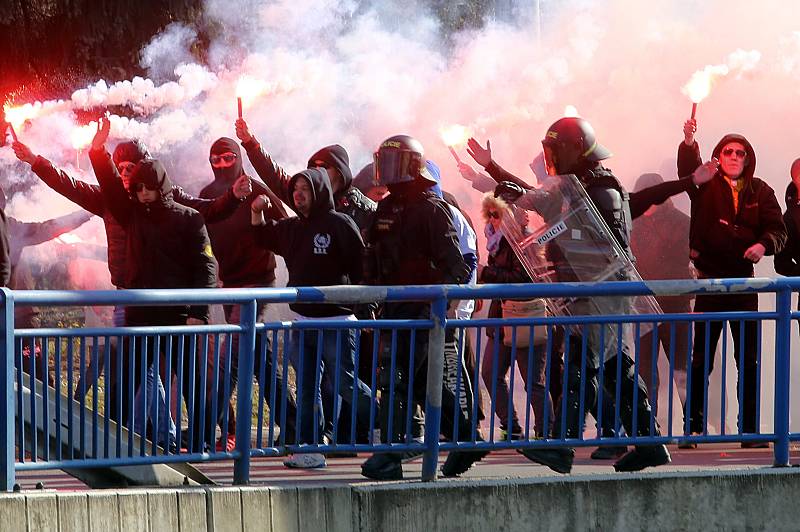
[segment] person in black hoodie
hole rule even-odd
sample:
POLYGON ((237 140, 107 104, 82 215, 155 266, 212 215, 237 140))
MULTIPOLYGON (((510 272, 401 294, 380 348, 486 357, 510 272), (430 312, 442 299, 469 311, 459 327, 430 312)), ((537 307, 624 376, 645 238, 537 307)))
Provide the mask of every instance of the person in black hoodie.
POLYGON ((792 163, 790 171, 791 181, 787 187, 785 194, 786 208, 784 215, 784 221, 787 231, 787 238, 785 247, 775 256, 774 266, 777 273, 787 276, 800 276, 800 157, 792 163))
MULTIPOLYGON (((357 188, 353 184, 352 172, 349 166, 349 157, 344 147, 336 144, 322 148, 308 159, 308 168, 324 168, 330 181, 336 211, 344 213, 351 217, 362 232, 371 224, 376 208, 376 203, 368 198, 357 188)), ((276 195, 287 204, 290 191, 289 187, 292 177, 274 161, 250 132, 244 119, 237 119, 236 124, 236 133, 246 150, 250 161, 259 176, 276 195)))
MULTIPOLYGON (((252 191, 246 196, 233 215, 223 220, 207 224, 208 233, 219 265, 219 277, 224 288, 274 287, 276 262, 273 252, 257 244, 256 236, 250 227, 250 206, 256 197, 263 195, 270 197, 270 205, 265 214, 271 220, 283 220, 287 215, 281 203, 271 190, 258 181, 252 181, 252 191)), ((293 393, 284 389, 282 371, 277 363, 273 369, 272 359, 273 355, 269 333, 256 335, 255 377, 259 380, 259 389, 268 404, 272 395, 272 372, 274 368, 277 389, 273 419, 282 420, 283 397, 286 397, 286 425, 281 436, 285 442, 292 442, 295 438, 296 403, 293 393), (261 343, 266 340, 265 359, 261 357, 261 343), (261 374, 266 375, 265 382, 260 382, 261 374)), ((237 142, 224 136, 212 143, 209 159, 215 180, 200 191, 200 198, 213 198, 222 194, 244 175, 242 155, 237 142)), ((222 432, 226 437, 226 450, 231 451, 235 445, 234 414, 230 406, 230 396, 225 396, 225 385, 219 384, 217 420, 211 420, 211 408, 207 409, 208 420, 206 426, 210 428, 222 420, 227 410, 230 422, 222 432)), ((238 335, 231 335, 230 384, 229 393, 233 395, 238 379, 238 335)), ((240 320, 240 305, 224 305, 226 322, 238 324, 240 320)), ((258 303, 257 322, 266 322, 267 303, 258 303)), ((227 360, 220 360, 220 367, 227 368, 227 360)))
MULTIPOLYGON (((108 118, 101 118, 89 155, 107 206, 116 221, 125 229, 128 262, 124 283, 128 288, 212 288, 216 286, 216 264, 202 215, 195 210, 175 203, 172 194, 172 184, 163 166, 158 160, 144 159, 137 164, 130 178, 130 193, 125 188, 110 155, 104 147, 110 128, 108 118)), ((209 318, 208 304, 188 306, 130 306, 125 308, 125 323, 129 326, 176 325, 197 325, 207 323, 209 318)), ((200 393, 190 394, 193 382, 194 353, 186 351, 183 358, 183 392, 190 418, 190 432, 188 446, 190 452, 201 452, 206 446, 199 429, 204 406, 199 403, 200 393)), ((133 390, 139 387, 141 377, 140 352, 134 353, 133 390)), ((149 367, 154 355, 154 337, 148 337, 144 366, 149 367)), ((171 365, 173 374, 179 374, 177 337, 173 337, 172 353, 174 359, 171 365)), ((167 352, 167 342, 161 342, 161 355, 167 352)), ((124 347, 123 362, 132 352, 124 347)), ((130 375, 123 380, 123 390, 130 389, 124 381, 130 381, 130 375)))
MULTIPOLYGON (((99 186, 75 179, 62 170, 55 168, 49 160, 35 154, 26 144, 14 142, 12 147, 18 159, 31 165, 32 170, 46 185, 91 213, 101 217, 105 225, 107 240, 107 262, 112 284, 119 289, 130 288, 125 285, 125 273, 128 263, 125 230, 112 215, 99 186)), ((191 196, 178 186, 172 187, 172 197, 176 203, 190 207, 201 213, 207 222, 217 221, 231 215, 250 192, 250 179, 243 175, 237 182, 213 199, 202 199, 191 196)), ((151 157, 147 148, 139 139, 120 142, 114 149, 112 158, 123 184, 127 190, 132 171, 141 160, 151 157)), ((109 409, 111 419, 126 423, 128 416, 128 402, 133 398, 115 392, 116 380, 110 379, 109 409), (117 412, 122 412, 121 419, 117 418, 117 412)), ((163 420, 167 419, 165 392, 159 377, 148 374, 148 383, 152 379, 158 391, 159 417, 163 420)), ((124 326, 124 306, 116 305, 113 314, 113 326, 124 326)), ((117 375, 117 356, 111 356, 111 367, 106 369, 109 375, 117 375)), ((87 375, 101 374, 103 367, 87 369, 87 375)), ((136 411, 136 417, 141 419, 143 413, 136 411)), ((104 359, 100 357, 101 365, 104 359)))
MULTIPOLYGON (((711 155, 719 160, 719 169, 711 181, 701 186, 690 188, 691 212, 689 243, 689 255, 700 279, 753 277, 755 264, 764 256, 780 252, 787 238, 780 207, 771 186, 755 176, 756 154, 750 142, 742 135, 728 134, 719 141, 711 155)), ((736 363, 744 362, 744 367, 739 367, 739 377, 743 395, 742 417, 738 420, 742 433, 759 433, 757 402, 759 368, 757 359, 758 341, 757 323, 748 319, 744 322, 743 341, 740 335, 740 321, 730 322, 736 363)), ((712 321, 706 337, 706 322, 695 322, 695 331, 690 374, 692 382, 688 400, 691 433, 701 433, 705 431, 704 413, 706 409, 703 397, 708 384, 704 371, 709 375, 713 372, 714 353, 724 324, 720 321, 712 321), (710 354, 706 369, 706 348, 710 354)), ((697 295, 694 312, 757 311, 758 295, 754 293, 730 295, 697 295)), ((699 146, 694 139, 696 120, 690 119, 684 124, 684 140, 678 147, 677 164, 679 177, 689 176, 701 163, 699 146)), ((766 442, 744 442, 741 447, 766 447, 766 442)))
MULTIPOLYGON (((357 284, 361 280, 364 245, 357 227, 351 218, 335 211, 329 179, 322 168, 309 168, 290 178, 288 204, 299 216, 278 221, 264 219, 263 211, 269 204, 268 196, 262 194, 251 204, 253 226, 258 244, 284 257, 289 276, 288 286, 323 286, 357 284)), ((297 374, 297 384, 300 406, 299 443, 316 443, 315 434, 321 435, 324 422, 318 372, 337 371, 341 397, 350 405, 356 393, 356 416, 362 423, 368 421, 372 406, 371 391, 357 376, 354 369, 355 335, 353 329, 314 331, 305 334, 301 329, 292 331, 290 351, 297 374), (321 359, 317 358, 317 350, 321 349, 321 359), (341 349, 337 357, 337 343, 341 349)), ((355 319, 352 306, 339 304, 296 303, 289 306, 301 319, 355 319)), ((324 455, 316 453, 296 455, 283 463, 289 467, 314 468, 326 466, 324 455)))
MULTIPOLYGON (((377 205, 353 185, 353 176, 349 164, 349 155, 342 145, 335 144, 320 149, 309 158, 307 168, 323 168, 331 186, 336 211, 348 215, 356 224, 363 238, 372 221, 377 205)), ((249 159, 257 173, 266 184, 283 202, 290 204, 289 198, 290 194, 289 184, 292 178, 281 166, 276 163, 250 132, 247 123, 242 119, 238 119, 235 124, 237 137, 241 140, 249 159)), ((336 400, 333 394, 334 383, 328 380, 329 374, 324 374, 322 383, 323 405, 326 420, 325 435, 332 439, 334 434, 333 425, 336 400)), ((338 434, 350 434, 350 428, 353 421, 347 409, 341 409, 339 419, 338 434)), ((375 305, 357 305, 353 310, 358 319, 374 319, 375 305)), ((367 353, 371 351, 373 344, 371 331, 363 331, 360 342, 361 352, 367 353)), ((369 426, 356 426, 357 441, 367 443, 369 426)), ((367 366, 365 374, 371 372, 371 356, 360 357, 359 366, 367 366)), ((367 377, 360 371, 363 379, 367 377)))

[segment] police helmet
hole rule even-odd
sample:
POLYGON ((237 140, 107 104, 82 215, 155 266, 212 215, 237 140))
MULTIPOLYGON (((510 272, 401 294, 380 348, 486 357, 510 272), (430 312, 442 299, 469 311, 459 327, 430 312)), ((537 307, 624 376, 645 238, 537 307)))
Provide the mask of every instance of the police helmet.
POLYGON ((597 162, 611 157, 611 152, 606 148, 597 142, 594 130, 590 123, 581 117, 565 117, 558 120, 549 127, 546 136, 542 141, 548 173, 566 173, 572 170, 574 165, 581 161, 590 161, 597 162))
POLYGON ((437 183, 426 167, 423 146, 417 139, 407 135, 395 135, 383 141, 374 155, 375 183, 380 186, 390 186, 401 183, 412 182, 419 179, 427 180, 432 185, 437 183))

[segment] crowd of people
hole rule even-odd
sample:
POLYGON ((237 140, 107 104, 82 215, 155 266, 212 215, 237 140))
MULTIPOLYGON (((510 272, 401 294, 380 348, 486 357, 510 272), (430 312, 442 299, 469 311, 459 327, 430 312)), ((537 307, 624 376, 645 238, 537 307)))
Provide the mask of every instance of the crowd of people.
MULTIPOLYGON (((173 183, 164 166, 139 140, 123 141, 108 153, 109 121, 101 118, 89 154, 99 186, 76 180, 19 141, 12 143, 13 152, 47 185, 85 210, 30 231, 0 211, 0 282, 15 289, 14 265, 20 249, 77 227, 92 214, 103 218, 108 242, 108 268, 117 289, 152 288, 275 287, 276 253, 285 259, 289 286, 529 283, 535 278, 503 227, 503 220, 527 231, 529 211, 546 219, 557 194, 545 181, 572 173, 602 218, 614 242, 647 279, 734 278, 754 276, 754 266, 764 255, 775 255, 776 272, 794 276, 800 269, 800 158, 792 164, 784 216, 771 187, 755 176, 756 153, 742 135, 725 135, 703 164, 693 118, 685 123, 677 161, 677 180, 645 173, 630 193, 603 163, 611 156, 585 119, 569 117, 556 121, 544 135, 543 151, 530 165, 538 182, 535 186, 503 169, 492 157, 491 144, 469 139, 469 153, 485 173, 460 162, 459 171, 479 192, 483 226, 478 228, 441 184, 441 173, 417 139, 406 135, 391 136, 377 147, 373 162, 354 177, 346 149, 338 144, 324 147, 309 157, 307 168, 292 175, 278 164, 240 118, 235 123, 236 140, 224 137, 214 141, 208 153, 213 179, 195 199, 173 183), (692 201, 688 217, 673 206, 669 197, 686 193, 692 201), (241 145, 260 180, 245 175, 241 145), (486 250, 478 250, 477 230, 486 236, 486 250)), ((635 364, 630 345, 611 348, 598 323, 586 325, 582 335, 569 328, 551 328, 547 345, 537 341, 530 351, 514 346, 522 333, 499 327, 485 327, 486 347, 479 361, 469 334, 457 339, 457 328, 445 329, 441 430, 446 438, 484 438, 476 424, 487 415, 498 417, 503 440, 581 437, 587 414, 592 412, 604 437, 619 434, 618 420, 627 435, 659 436, 650 398, 658 396, 658 351, 674 354, 673 373, 691 434, 707 431, 704 398, 723 321, 699 322, 690 333, 690 323, 662 324, 640 338, 639 364, 635 364), (533 435, 521 427, 507 377, 518 366, 534 414, 533 435), (478 375, 489 393, 492 411, 484 413, 478 375)), ((356 443, 371 443, 373 413, 383 444, 422 441, 428 364, 429 330, 307 329, 296 327, 283 347, 296 375, 295 390, 288 386, 268 335, 257 335, 255 375, 263 398, 278 397, 271 414, 286 444, 330 443, 334 434, 354 434, 356 443), (357 341, 363 354, 378 346, 376 376, 367 356, 356 361, 357 341)), ((238 335, 233 335, 230 360, 217 360, 232 381, 209 394, 189 393, 201 368, 183 344, 146 340, 145 349, 131 349, 127 340, 115 348, 107 374, 121 376, 107 384, 154 397, 145 413, 143 402, 126 393, 109 393, 108 416, 127 426, 135 416, 139 433, 150 429, 164 446, 195 452, 234 449, 234 417, 230 404, 238 373, 238 335), (169 410, 169 383, 180 377, 190 430, 179 434, 169 410), (170 353, 170 364, 153 363, 170 353), (148 429, 142 420, 160 420, 148 429)), ((741 433, 759 433, 757 331, 755 320, 730 322, 742 393, 741 433)), ((400 301, 376 305, 298 303, 291 305, 296 320, 429 319, 430 303, 400 301)), ((207 305, 115 308, 113 326, 201 325, 210 322, 207 305)), ((757 311, 757 294, 659 297, 658 303, 666 313, 757 311)), ((665 445, 597 448, 592 458, 617 458, 615 470, 630 472, 671 462, 665 445)), ((419 455, 413 452, 376 452, 362 464, 362 475, 379 480, 403 479, 402 463, 419 455)), ((525 457, 563 474, 571 471, 575 450, 565 446, 520 450, 525 457)), ((445 476, 459 476, 488 453, 483 450, 451 451, 441 470, 445 476)), ((325 454, 299 451, 285 460, 286 467, 317 468, 326 466, 325 454)), ((447 311, 450 319, 469 319, 476 302, 460 301, 447 311)), ((507 303, 499 299, 489 302, 488 318, 504 317, 507 303)), ((239 323, 239 305, 224 308, 227 322, 239 323)), ((630 300, 619 298, 618 313, 630 313, 630 300)), ((257 306, 258 322, 266 320, 266 304, 257 306)), ((36 326, 32 319, 17 317, 17 326, 36 326)), ((34 358, 37 346, 27 345, 26 361, 34 358)), ((545 310, 548 302, 537 299, 527 304, 545 310)), ((742 446, 763 446, 767 443, 748 441, 742 446)), ((551 248, 547 260, 561 260, 551 248)))

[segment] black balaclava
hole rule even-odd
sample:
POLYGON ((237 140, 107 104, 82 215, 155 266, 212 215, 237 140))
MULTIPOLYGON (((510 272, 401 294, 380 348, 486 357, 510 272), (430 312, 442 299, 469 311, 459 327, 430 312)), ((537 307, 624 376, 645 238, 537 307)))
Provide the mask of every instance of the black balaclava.
POLYGON ((232 183, 243 174, 243 167, 241 151, 237 142, 232 139, 225 137, 221 137, 213 143, 210 151, 210 155, 221 155, 229 152, 236 155, 236 160, 230 167, 222 168, 216 168, 211 166, 216 180, 232 183))
POLYGON ((133 140, 120 143, 115 147, 112 157, 114 164, 117 165, 121 162, 126 161, 136 164, 137 163, 144 159, 150 158, 149 151, 143 142, 139 140, 133 140))

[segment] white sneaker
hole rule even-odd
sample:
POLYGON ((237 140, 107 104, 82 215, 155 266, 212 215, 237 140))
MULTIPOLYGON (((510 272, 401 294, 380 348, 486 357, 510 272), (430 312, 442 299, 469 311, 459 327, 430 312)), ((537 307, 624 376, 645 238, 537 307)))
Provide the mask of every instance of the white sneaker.
POLYGON ((284 465, 289 468, 309 469, 322 468, 326 467, 326 461, 324 455, 320 453, 307 453, 305 454, 296 454, 284 461, 284 465))

